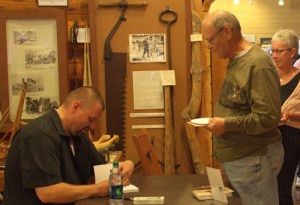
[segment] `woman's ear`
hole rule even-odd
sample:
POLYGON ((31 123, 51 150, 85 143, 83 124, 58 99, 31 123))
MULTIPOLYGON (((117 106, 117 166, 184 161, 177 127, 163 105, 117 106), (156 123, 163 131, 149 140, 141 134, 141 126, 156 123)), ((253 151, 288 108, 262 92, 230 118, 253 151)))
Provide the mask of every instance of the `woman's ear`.
POLYGON ((292 54, 292 56, 290 56, 294 59, 297 55, 298 51, 296 48, 292 48, 291 52, 292 54))

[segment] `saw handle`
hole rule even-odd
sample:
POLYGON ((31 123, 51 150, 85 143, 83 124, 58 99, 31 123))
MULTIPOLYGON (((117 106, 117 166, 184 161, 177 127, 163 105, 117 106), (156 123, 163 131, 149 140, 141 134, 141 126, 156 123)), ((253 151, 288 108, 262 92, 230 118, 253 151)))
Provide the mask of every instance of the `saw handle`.
POLYGON ((140 7, 147 6, 148 4, 148 2, 132 2, 128 3, 127 1, 123 0, 122 0, 118 2, 113 2, 107 1, 99 2, 98 7, 116 7, 125 8, 129 6, 132 7, 140 7))

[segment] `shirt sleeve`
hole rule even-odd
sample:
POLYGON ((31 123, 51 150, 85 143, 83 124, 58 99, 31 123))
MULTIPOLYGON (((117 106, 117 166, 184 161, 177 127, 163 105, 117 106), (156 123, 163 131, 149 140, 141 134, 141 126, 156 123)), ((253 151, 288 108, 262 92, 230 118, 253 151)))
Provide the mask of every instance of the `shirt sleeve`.
POLYGON ((98 152, 94 145, 91 141, 90 139, 88 142, 88 143, 90 147, 92 156, 92 161, 93 165, 95 165, 106 164, 107 162, 104 157, 100 152, 98 152))
POLYGON ((20 160, 21 164, 23 188, 31 188, 47 186, 62 182, 60 175, 60 173, 59 147, 55 146, 55 142, 46 136, 41 137, 40 135, 31 135, 25 139, 23 145, 20 149, 21 149, 20 160))

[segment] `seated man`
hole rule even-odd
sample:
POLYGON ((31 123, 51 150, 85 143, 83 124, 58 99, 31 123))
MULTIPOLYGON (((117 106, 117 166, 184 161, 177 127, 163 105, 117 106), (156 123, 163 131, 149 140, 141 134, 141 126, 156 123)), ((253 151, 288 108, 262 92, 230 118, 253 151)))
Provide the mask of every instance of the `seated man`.
MULTIPOLYGON (((62 204, 67 203, 72 204, 76 201, 81 199, 100 196, 107 196, 109 193, 109 184, 108 179, 97 184, 88 184, 89 177, 93 175, 93 166, 106 163, 103 157, 98 153, 93 144, 86 135, 87 131, 95 128, 96 122, 105 107, 101 94, 95 89, 87 86, 78 88, 69 94, 62 106, 30 122, 16 133, 11 144, 6 161, 5 176, 5 187, 3 205, 18 205, 22 204, 31 205, 44 204, 48 203, 53 204, 62 204)), ((128 160, 121 163, 120 164, 125 185, 129 182, 129 178, 133 170, 134 166, 132 162, 128 160)))

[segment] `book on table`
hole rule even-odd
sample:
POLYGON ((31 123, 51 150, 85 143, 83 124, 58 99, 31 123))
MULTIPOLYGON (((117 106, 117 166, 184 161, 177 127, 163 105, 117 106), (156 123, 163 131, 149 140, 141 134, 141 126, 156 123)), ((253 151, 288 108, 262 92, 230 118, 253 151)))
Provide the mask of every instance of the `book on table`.
MULTIPOLYGON (((196 187, 193 191, 193 194, 197 199, 202 200, 208 200, 213 199, 213 195, 211 189, 211 187, 209 186, 204 186, 200 187, 196 187)), ((227 187, 224 187, 224 190, 227 197, 231 197, 233 196, 232 193, 235 192, 231 189, 227 187)))

